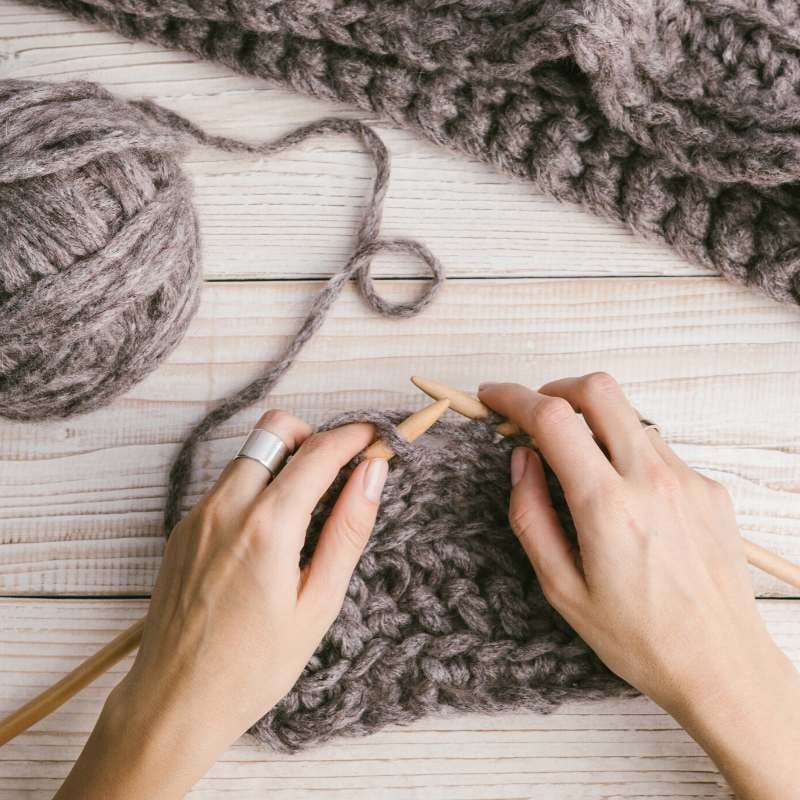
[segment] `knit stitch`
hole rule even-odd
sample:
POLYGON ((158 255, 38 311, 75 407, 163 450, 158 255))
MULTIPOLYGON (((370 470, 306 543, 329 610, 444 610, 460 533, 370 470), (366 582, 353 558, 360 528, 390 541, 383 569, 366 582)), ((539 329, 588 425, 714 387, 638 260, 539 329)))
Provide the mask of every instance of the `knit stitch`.
POLYGON ((781 0, 282 0, 46 0, 53 5, 112 28, 129 37, 181 48, 247 73, 281 81, 315 96, 351 103, 418 130, 432 140, 493 163, 503 171, 530 179, 558 199, 576 202, 601 215, 624 222, 643 236, 664 240, 686 258, 785 302, 800 300, 800 221, 795 184, 800 170, 798 119, 800 75, 800 12, 798 4, 781 0))

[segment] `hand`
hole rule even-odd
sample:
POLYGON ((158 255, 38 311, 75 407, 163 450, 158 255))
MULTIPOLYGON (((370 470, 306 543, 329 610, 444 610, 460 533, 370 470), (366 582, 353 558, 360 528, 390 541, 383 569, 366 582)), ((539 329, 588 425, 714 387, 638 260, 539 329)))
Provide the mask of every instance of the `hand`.
POLYGON ((58 797, 104 798, 179 797, 214 763, 216 757, 288 692, 339 612, 351 576, 371 532, 387 470, 387 461, 372 458, 359 464, 349 478, 325 524, 311 562, 301 571, 298 561, 312 511, 341 468, 374 438, 372 425, 356 424, 314 435, 303 421, 273 410, 262 417, 258 426, 279 435, 292 451, 302 443, 298 452, 270 484, 267 469, 249 458, 231 461, 213 488, 175 528, 170 536, 150 604, 141 645, 132 669, 110 696, 98 726, 58 797))
POLYGON ((772 641, 758 613, 731 501, 724 487, 690 469, 653 430, 646 430, 619 386, 608 374, 555 381, 535 392, 515 384, 483 384, 479 399, 529 433, 561 484, 578 534, 578 550, 574 552, 551 503, 540 458, 531 448, 515 448, 512 454, 509 520, 532 563, 545 596, 609 667, 678 718, 709 752, 743 798, 785 798, 787 786, 800 786, 796 755, 800 750, 800 684, 796 671, 772 641))

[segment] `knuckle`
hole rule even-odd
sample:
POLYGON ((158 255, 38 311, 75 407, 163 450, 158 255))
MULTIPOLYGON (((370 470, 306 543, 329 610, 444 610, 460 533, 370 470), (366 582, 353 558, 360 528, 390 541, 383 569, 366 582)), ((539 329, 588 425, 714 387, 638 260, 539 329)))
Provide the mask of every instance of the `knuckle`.
POLYGON ((250 510, 245 517, 240 529, 239 538, 247 547, 262 547, 275 538, 270 535, 273 517, 268 504, 264 503, 250 510))
POLYGON ((335 451, 335 441, 331 431, 327 431, 314 433, 301 445, 300 452, 308 455, 313 454, 326 455, 335 451))
POLYGON ((272 526, 279 519, 284 520, 286 516, 281 516, 281 511, 287 508, 284 494, 285 490, 276 482, 270 485, 266 493, 260 497, 247 508, 245 519, 250 524, 266 528, 272 526))
POLYGON ((609 374, 605 372, 599 371, 585 375, 582 380, 583 386, 583 390, 587 397, 598 396, 602 397, 615 394, 619 391, 619 385, 615 379, 609 374))
POLYGON ((701 476, 706 489, 713 501, 726 507, 730 507, 733 505, 731 496, 727 488, 721 483, 713 479, 701 476))
POLYGON ((261 513, 268 513, 273 516, 282 509, 288 509, 293 507, 296 503, 293 492, 293 482, 289 482, 282 480, 276 480, 269 484, 263 496, 258 502, 261 513))
POLYGON ((664 462, 658 460, 650 463, 646 466, 646 478, 650 486, 658 493, 664 495, 676 495, 682 488, 681 481, 678 475, 664 462))
MULTIPOLYGON (((629 516, 631 507, 631 500, 628 492, 622 481, 604 479, 596 482, 587 492, 585 496, 576 499, 574 507, 584 506, 589 514, 599 519, 611 514, 616 518, 629 516)), ((570 502, 571 508, 574 503, 570 502)))
POLYGON ((278 423, 283 423, 293 421, 294 417, 286 411, 279 409, 269 409, 261 416, 256 427, 260 427, 263 425, 278 423))
POLYGON ((249 511, 246 517, 246 526, 253 531, 262 532, 268 530, 272 516, 270 509, 269 504, 265 502, 257 505, 249 511))
POLYGON ((201 499, 196 508, 196 512, 202 526, 216 527, 223 522, 228 505, 224 497, 219 493, 213 493, 201 499))
POLYGON ((558 397, 546 397, 538 402, 531 411, 531 420, 534 427, 550 427, 564 423, 574 415, 572 407, 565 399, 558 397))
POLYGON ((548 602, 554 607, 558 609, 564 608, 568 606, 570 602, 570 598, 569 594, 565 589, 563 583, 554 576, 548 573, 546 569, 540 571, 538 580, 543 593, 548 602))
POLYGON ((255 511, 249 513, 242 527, 242 536, 248 540, 257 541, 264 537, 268 529, 268 522, 266 517, 261 510, 255 511))
POLYGON ((371 527, 352 513, 343 514, 343 516, 339 523, 339 534, 342 539, 357 552, 361 552, 364 548, 369 538, 371 527))
POLYGON ((524 503, 519 503, 511 506, 509 510, 509 523, 512 530, 519 539, 522 539, 530 529, 534 520, 534 509, 530 504, 524 503))

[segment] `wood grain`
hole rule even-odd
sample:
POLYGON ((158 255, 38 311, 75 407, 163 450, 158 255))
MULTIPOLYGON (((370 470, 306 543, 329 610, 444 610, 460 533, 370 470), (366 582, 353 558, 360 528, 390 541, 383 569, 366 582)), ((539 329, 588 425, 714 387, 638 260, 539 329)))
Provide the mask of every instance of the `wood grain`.
MULTIPOLYGON (((605 368, 617 376, 643 413, 661 423, 665 436, 685 460, 731 489, 743 535, 800 563, 800 328, 796 311, 711 278, 664 247, 641 241, 623 228, 538 194, 534 188, 379 121, 378 129, 393 154, 393 169, 383 233, 418 237, 438 254, 453 277, 440 300, 418 319, 396 322, 371 317, 350 288, 338 302, 330 319, 267 404, 286 408, 315 423, 338 410, 364 407, 417 409, 426 401, 406 380, 416 372, 471 391, 483 379, 509 378, 536 385, 555 377, 605 368)), ((150 592, 162 551, 160 521, 167 467, 189 428, 215 401, 253 376, 293 334, 317 285, 300 279, 325 277, 345 263, 371 178, 370 164, 350 140, 313 140, 301 149, 264 161, 197 148, 187 157, 202 229, 207 290, 189 335, 167 363, 124 398, 100 412, 73 420, 33 426, 0 422, 0 593, 17 597, 0 601, 0 714, 9 711, 57 679, 144 613, 144 600, 39 600, 22 595, 136 595, 150 592)), ((550 716, 457 717, 425 721, 360 740, 340 741, 291 759, 266 753, 243 741, 231 749, 191 794, 192 799, 247 798, 389 800, 620 800, 624 798, 732 798, 710 761, 675 723, 645 699, 566 707, 550 716)), ((133 43, 64 15, 12 0, 0 0, 0 77, 97 80, 124 97, 150 97, 220 134, 268 140, 321 116, 354 116, 375 123, 369 114, 308 98, 147 43, 133 43)), ((128 667, 125 661, 36 728, 0 750, 0 800, 50 798, 75 759, 110 688, 128 667)), ((259 412, 255 408, 230 422, 202 447, 193 476, 192 498, 205 489, 236 449, 259 412)), ((763 600, 759 603, 770 629, 796 664, 800 663, 800 602, 763 600)), ((380 257, 375 272, 384 277, 409 278, 418 268, 401 258, 380 257)), ((754 571, 758 594, 792 594, 789 588, 754 571)), ((402 279, 381 284, 394 297, 408 297, 419 284, 402 279)))
MULTIPOLYGON (((417 409, 428 399, 408 381, 411 374, 422 374, 469 391, 485 379, 512 379, 536 386, 552 378, 603 369, 616 375, 644 415, 660 422, 665 436, 688 462, 727 485, 734 497, 743 536, 800 562, 800 424, 790 410, 800 391, 800 328, 797 311, 714 279, 684 279, 596 279, 540 281, 451 281, 431 308, 413 320, 386 320, 366 311, 353 286, 347 289, 316 337, 264 406, 282 407, 315 423, 337 411, 362 407, 417 409)), ((263 362, 276 356, 297 327, 317 286, 306 282, 207 284, 200 310, 187 336, 170 359, 124 398, 91 415, 49 424, 0 424, 0 591, 5 594, 147 594, 155 577, 162 546, 160 525, 167 468, 187 430, 214 402, 254 376, 263 362)), ((234 452, 260 412, 255 407, 227 424, 201 450, 192 481, 193 498, 206 488, 234 452)), ((394 298, 407 298, 420 288, 416 282, 382 282, 381 289, 394 298)), ((754 572, 759 594, 792 594, 790 587, 754 572)))
MULTIPOLYGON (((227 752, 189 796, 194 800, 231 797, 335 800, 344 796, 358 800, 517 800, 534 796, 554 800, 609 800, 613 798, 733 798, 711 762, 671 718, 643 698, 571 704, 548 716, 525 713, 490 716, 473 715, 426 719, 408 727, 393 727, 367 738, 336 741, 293 757, 263 751, 244 738, 227 752)), ((0 715, 25 701, 141 616, 145 609, 144 601, 120 600, 6 600, 0 604, 0 715)), ((79 752, 107 694, 130 666, 130 660, 121 663, 51 716, 0 750, 0 800, 50 798, 79 752)), ((800 602, 762 599, 758 604, 773 636, 795 664, 800 664, 800 602)))
MULTIPOLYGON (((706 274, 661 246, 639 240, 626 229, 540 195, 527 182, 512 181, 485 165, 448 151, 382 122, 378 127, 393 156, 393 174, 386 206, 384 234, 416 237, 428 244, 454 275, 677 275, 706 274)), ((365 156, 346 138, 316 140, 296 151, 264 161, 197 148, 185 164, 194 178, 203 239, 206 276, 215 278, 322 277, 339 268, 348 257, 354 229, 371 182, 371 168, 365 156)), ((197 62, 185 54, 131 41, 60 14, 18 2, 0 0, 0 75, 43 80, 92 79, 127 97, 147 96, 187 116, 212 131, 253 140, 269 139, 322 116, 356 116, 369 121, 371 116, 346 107, 305 98, 261 80, 239 76, 218 65, 197 62)), ((381 274, 410 277, 418 268, 402 257, 381 257, 381 274)))

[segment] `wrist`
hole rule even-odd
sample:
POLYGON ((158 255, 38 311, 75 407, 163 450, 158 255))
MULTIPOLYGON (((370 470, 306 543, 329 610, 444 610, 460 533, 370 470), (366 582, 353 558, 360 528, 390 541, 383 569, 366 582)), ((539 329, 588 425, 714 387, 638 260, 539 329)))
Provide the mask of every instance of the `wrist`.
POLYGON ((138 800, 143 797, 157 797, 161 800, 183 797, 191 787, 213 764, 218 754, 210 745, 210 732, 194 728, 189 720, 166 705, 157 708, 147 702, 147 696, 135 688, 127 676, 110 694, 81 755, 57 796, 55 800, 93 800, 112 796, 117 800, 138 800))
POLYGON ((129 673, 114 689, 108 697, 98 722, 118 741, 126 740, 132 757, 144 763, 150 763, 157 760, 168 760, 178 765, 185 765, 194 772, 204 773, 230 742, 218 741, 217 730, 203 723, 198 707, 191 697, 156 696, 134 679, 133 673, 129 673))
POLYGON ((702 687, 683 694, 668 710, 713 760, 739 796, 755 799, 779 797, 785 786, 797 784, 796 752, 800 751, 800 675, 782 651, 770 641, 770 647, 756 648, 747 661, 738 663, 733 659, 702 687))
POLYGON ((717 719, 724 720, 732 714, 747 710, 749 706, 758 706, 765 702, 770 702, 777 688, 798 679, 798 674, 789 660, 771 638, 767 637, 764 641, 749 646, 746 653, 738 658, 732 653, 725 652, 718 665, 707 670, 695 669, 692 680, 684 679, 680 687, 663 707, 685 725, 700 725, 713 724, 717 719))

